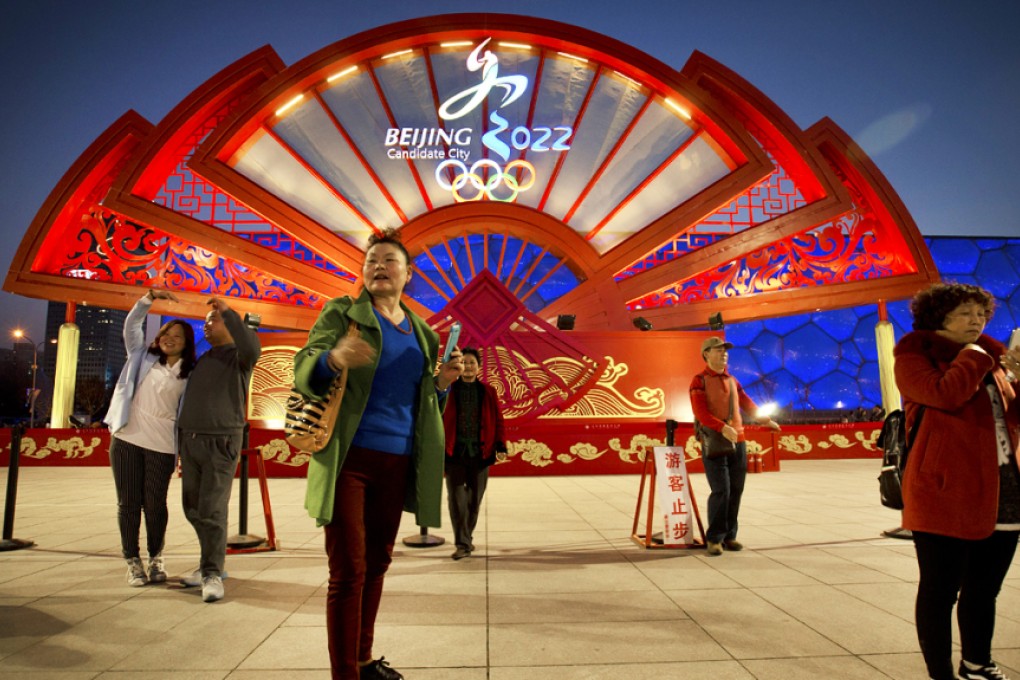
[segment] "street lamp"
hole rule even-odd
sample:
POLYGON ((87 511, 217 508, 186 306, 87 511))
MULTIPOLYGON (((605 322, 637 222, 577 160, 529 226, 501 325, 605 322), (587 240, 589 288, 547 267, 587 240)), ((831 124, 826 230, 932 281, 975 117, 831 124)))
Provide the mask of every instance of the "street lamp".
POLYGON ((32 344, 33 349, 32 376, 32 385, 30 395, 30 410, 29 427, 34 427, 34 422, 35 406, 37 393, 36 386, 38 362, 38 345, 29 337, 25 333, 22 329, 16 329, 12 331, 13 338, 22 339, 32 344))

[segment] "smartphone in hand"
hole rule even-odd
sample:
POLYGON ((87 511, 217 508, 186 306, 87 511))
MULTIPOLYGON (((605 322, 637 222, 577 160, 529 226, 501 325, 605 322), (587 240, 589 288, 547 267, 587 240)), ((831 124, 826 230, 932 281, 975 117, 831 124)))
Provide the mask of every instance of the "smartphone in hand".
POLYGON ((441 363, 445 363, 449 361, 451 355, 459 340, 461 329, 461 322, 454 322, 451 328, 446 344, 441 363))
POLYGON ((1008 349, 1012 350, 1020 346, 1020 328, 1016 328, 1011 332, 1008 344, 1008 349))

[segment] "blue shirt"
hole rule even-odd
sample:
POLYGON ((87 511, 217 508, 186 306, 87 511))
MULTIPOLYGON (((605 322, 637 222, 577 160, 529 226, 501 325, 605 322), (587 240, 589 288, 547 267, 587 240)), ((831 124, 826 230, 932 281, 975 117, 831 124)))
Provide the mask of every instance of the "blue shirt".
POLYGON ((422 372, 423 353, 414 334, 409 318, 405 318, 399 329, 374 309, 382 331, 382 346, 367 405, 351 445, 401 455, 409 455, 412 449, 414 429, 414 413, 422 372))

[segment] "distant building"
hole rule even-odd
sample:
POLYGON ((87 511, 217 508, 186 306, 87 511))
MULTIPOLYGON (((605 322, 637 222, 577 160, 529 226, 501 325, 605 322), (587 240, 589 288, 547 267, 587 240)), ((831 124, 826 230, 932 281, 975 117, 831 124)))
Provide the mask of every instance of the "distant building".
POLYGON ((24 362, 28 367, 30 372, 33 361, 35 345, 29 341, 23 341, 15 340, 11 351, 14 359, 24 362))
POLYGON ((28 401, 30 394, 32 354, 32 344, 23 342, 16 342, 13 349, 0 348, 0 425, 5 426, 18 422, 28 413, 28 401))
MULTIPOLYGON (((127 311, 79 305, 76 310, 75 322, 80 330, 77 377, 79 382, 86 376, 100 377, 109 391, 114 385, 126 359, 122 333, 127 311)), ((58 337, 60 326, 65 322, 66 304, 61 302, 50 302, 47 309, 45 358, 41 363, 51 385, 55 372, 56 346, 48 341, 58 337)))

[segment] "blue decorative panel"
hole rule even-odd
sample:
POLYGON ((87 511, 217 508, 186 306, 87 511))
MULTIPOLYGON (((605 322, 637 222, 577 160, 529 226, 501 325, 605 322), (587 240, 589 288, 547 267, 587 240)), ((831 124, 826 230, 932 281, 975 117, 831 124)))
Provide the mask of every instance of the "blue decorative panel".
POLYGON ((752 355, 756 361, 760 373, 768 373, 783 367, 784 347, 782 338, 769 330, 760 334, 755 341, 749 348, 752 355))
POLYGON ((952 239, 929 239, 929 249, 940 273, 945 278, 950 278, 958 274, 969 274, 974 272, 980 255, 980 249, 971 240, 951 238, 952 239))
POLYGON ((1002 249, 1011 263, 1012 268, 1016 271, 1020 272, 1020 244, 1015 244, 1011 243, 1002 249))
POLYGON ((751 321, 727 326, 725 330, 725 336, 728 341, 739 347, 750 346, 765 327, 764 322, 758 321, 751 321))
MULTIPOLYGON (((775 401, 782 409, 791 410, 871 407, 882 402, 874 329, 877 321, 877 305, 867 305, 850 309, 727 325, 726 338, 735 345, 730 358, 731 371, 757 403, 775 401)), ((985 332, 1005 342, 1012 328, 1020 326, 1020 239, 969 239, 953 237, 926 239, 935 262, 944 280, 978 285, 990 291, 996 298, 996 311, 985 332)), ((890 302, 886 309, 899 339, 913 327, 908 300, 890 302)))
POLYGON ((784 350, 783 359, 789 370, 797 377, 808 383, 815 381, 836 368, 840 355, 839 345, 835 343, 815 324, 808 324, 786 335, 783 342, 784 350))
MULTIPOLYGON (((877 362, 877 349, 874 330, 878 321, 877 306, 875 307, 860 307, 855 309, 859 314, 859 320, 854 333, 853 341, 866 361, 877 362)), ((901 333, 897 333, 897 337, 901 337, 901 333)))
POLYGON ((828 334, 834 341, 845 341, 851 338, 857 324, 857 318, 851 310, 840 310, 825 314, 818 314, 813 317, 813 322, 828 334))
POLYGON ((415 257, 414 266, 422 275, 412 279, 406 289, 409 296, 431 310, 436 311, 446 306, 480 271, 487 270, 493 274, 533 312, 539 312, 555 300, 577 287, 579 279, 563 260, 538 246, 515 237, 498 234, 470 234, 462 237, 448 238, 415 257))
POLYGON ((812 315, 808 314, 802 314, 767 320, 766 324, 769 329, 783 337, 798 328, 807 324, 811 323, 812 315))
POLYGON ((983 253, 979 259, 978 266, 982 286, 990 290, 995 290, 996 294, 1004 298, 1010 298, 1020 285, 1020 270, 1014 268, 1012 263, 1006 252, 1001 249, 983 253))
POLYGON ((811 395, 811 403, 816 405, 820 403, 820 407, 829 409, 838 408, 853 408, 861 403, 861 396, 856 378, 838 371, 834 371, 814 382, 812 386, 817 395, 811 395))

